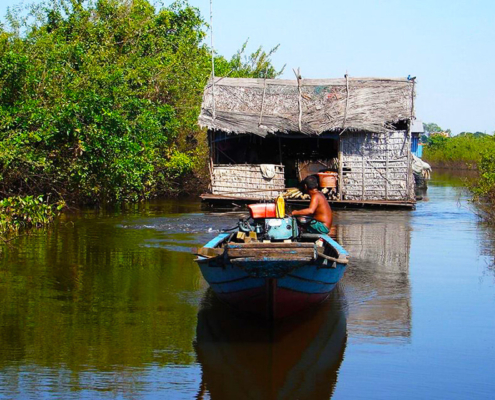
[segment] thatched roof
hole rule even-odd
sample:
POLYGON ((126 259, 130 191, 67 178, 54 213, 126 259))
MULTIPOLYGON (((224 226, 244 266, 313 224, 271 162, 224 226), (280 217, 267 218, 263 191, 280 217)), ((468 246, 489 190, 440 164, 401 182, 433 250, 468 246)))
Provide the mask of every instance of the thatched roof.
POLYGON ((215 83, 209 82, 205 89, 199 123, 203 127, 230 133, 251 133, 264 136, 268 133, 280 133, 299 132, 318 135, 325 131, 360 130, 375 132, 384 132, 393 130, 392 123, 412 119, 414 111, 414 82, 405 78, 391 79, 369 78, 330 79, 320 80, 306 79, 294 80, 233 78, 215 78, 215 83), (211 94, 214 87, 214 100, 211 94))

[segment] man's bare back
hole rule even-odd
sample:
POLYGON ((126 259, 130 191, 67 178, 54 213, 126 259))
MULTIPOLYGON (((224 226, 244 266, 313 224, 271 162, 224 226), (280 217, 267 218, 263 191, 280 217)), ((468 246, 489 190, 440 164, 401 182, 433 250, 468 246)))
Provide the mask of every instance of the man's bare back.
POLYGON ((330 230, 332 223, 332 212, 329 204, 327 200, 323 194, 317 190, 317 183, 313 180, 305 179, 306 189, 310 195, 311 199, 309 207, 305 209, 293 211, 292 214, 294 216, 312 216, 316 220, 322 222, 330 230))

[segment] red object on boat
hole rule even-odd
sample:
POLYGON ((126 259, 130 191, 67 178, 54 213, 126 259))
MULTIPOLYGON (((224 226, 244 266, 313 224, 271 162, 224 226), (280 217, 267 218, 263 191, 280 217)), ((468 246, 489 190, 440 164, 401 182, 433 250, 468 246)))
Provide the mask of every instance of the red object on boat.
POLYGON ((262 203, 258 204, 254 204, 248 205, 250 212, 251 217, 255 219, 262 218, 275 218, 277 217, 276 212, 276 207, 275 203, 262 203))

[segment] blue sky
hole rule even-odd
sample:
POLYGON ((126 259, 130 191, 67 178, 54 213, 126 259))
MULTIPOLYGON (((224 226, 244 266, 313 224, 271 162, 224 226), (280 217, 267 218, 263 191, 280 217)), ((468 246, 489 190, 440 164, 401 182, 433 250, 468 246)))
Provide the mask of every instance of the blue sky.
MULTIPOLYGON (((248 52, 262 45, 266 50, 280 43, 280 48, 272 59, 276 67, 286 66, 283 78, 294 78, 292 68, 300 67, 304 78, 327 78, 342 77, 347 71, 350 76, 404 77, 410 74, 417 77, 416 116, 426 122, 437 122, 442 128, 451 128, 454 134, 464 131, 479 131, 491 133, 495 130, 495 66, 495 0, 417 0, 413 1, 395 0, 318 0, 306 1, 274 0, 252 0, 248 2, 213 0, 215 47, 218 53, 230 57, 249 38, 248 52)), ((189 0, 191 5, 199 8, 205 20, 209 21, 209 0, 189 0)), ((0 0, 0 15, 5 15, 6 7, 20 3, 16 0, 0 0)))

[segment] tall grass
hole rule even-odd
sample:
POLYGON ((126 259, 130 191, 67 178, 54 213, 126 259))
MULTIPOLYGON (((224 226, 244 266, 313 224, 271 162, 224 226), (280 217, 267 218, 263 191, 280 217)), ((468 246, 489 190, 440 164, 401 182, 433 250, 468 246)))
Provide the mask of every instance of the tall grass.
POLYGON ((491 154, 495 155, 495 138, 492 136, 477 136, 470 134, 448 138, 440 136, 431 136, 427 144, 424 149, 423 158, 428 162, 434 165, 449 167, 458 167, 462 166, 469 167, 473 167, 477 165, 485 154, 491 154))

